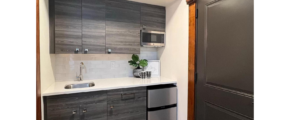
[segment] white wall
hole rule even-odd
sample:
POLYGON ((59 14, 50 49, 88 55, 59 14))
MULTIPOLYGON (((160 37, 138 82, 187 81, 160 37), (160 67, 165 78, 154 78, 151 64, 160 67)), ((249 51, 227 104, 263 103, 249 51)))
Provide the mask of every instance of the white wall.
MULTIPOLYGON (((55 82, 53 71, 54 61, 54 57, 53 53, 51 56, 49 53, 49 13, 48 0, 40 0, 39 2, 40 26, 40 61, 41 79, 41 92, 43 93, 49 86, 55 82)), ((43 106, 42 107, 43 109, 43 106)), ((42 111, 43 113, 43 110, 42 111)), ((43 118, 43 115, 42 116, 43 118)))
POLYGON ((165 77, 178 80, 177 84, 178 88, 178 120, 187 120, 187 115, 188 81, 188 27, 189 21, 188 23, 189 15, 189 10, 185 0, 177 0, 177 1, 173 3, 170 5, 166 6, 166 47, 164 48, 159 48, 158 51, 158 55, 161 62, 161 74, 164 78, 165 77))

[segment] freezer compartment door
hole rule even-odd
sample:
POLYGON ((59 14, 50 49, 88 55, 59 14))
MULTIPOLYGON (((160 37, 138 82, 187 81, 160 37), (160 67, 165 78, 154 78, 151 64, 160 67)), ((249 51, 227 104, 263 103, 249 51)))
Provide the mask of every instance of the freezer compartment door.
POLYGON ((152 108, 164 106, 176 104, 177 102, 177 88, 175 87, 168 87, 170 88, 154 89, 148 89, 148 108, 152 108))
POLYGON ((154 111, 148 111, 148 120, 177 120, 177 112, 176 107, 172 107, 172 108, 163 109, 154 111))

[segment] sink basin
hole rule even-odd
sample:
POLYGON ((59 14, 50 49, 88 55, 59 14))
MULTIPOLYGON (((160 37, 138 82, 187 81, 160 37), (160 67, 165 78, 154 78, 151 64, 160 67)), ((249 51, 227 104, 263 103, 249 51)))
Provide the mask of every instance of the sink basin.
POLYGON ((92 87, 96 85, 92 82, 90 83, 86 83, 74 84, 70 84, 65 86, 65 89, 69 89, 82 88, 92 87))

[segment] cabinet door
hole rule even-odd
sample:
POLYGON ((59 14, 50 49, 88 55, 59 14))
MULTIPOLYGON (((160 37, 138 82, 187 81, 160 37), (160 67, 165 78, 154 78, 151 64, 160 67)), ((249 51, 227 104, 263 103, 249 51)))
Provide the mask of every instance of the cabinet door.
POLYGON ((81 19, 81 0, 55 0, 54 4, 55 20, 55 53, 58 54, 63 54, 61 53, 68 54, 81 53, 82 47, 82 42, 81 37, 82 39, 81 30, 82 26, 81 19), (79 52, 75 52, 77 47, 81 51, 79 52))
POLYGON ((118 90, 108 91, 108 120, 146 120, 146 88, 144 87, 140 87, 138 88, 120 89, 118 90))
POLYGON ((99 92, 95 92, 85 93, 79 94, 81 106, 80 104, 80 120, 107 120, 107 95, 106 91, 97 91, 99 92))
POLYGON ((82 39, 83 53, 86 54, 105 54, 105 28, 106 27, 105 22, 105 0, 82 0, 82 39))
POLYGON ((44 105, 45 103, 45 120, 78 120, 79 118, 79 99, 77 96, 73 95, 61 95, 57 96, 53 96, 47 97, 45 99, 44 105))
POLYGON ((140 4, 139 4, 132 2, 116 0, 107 0, 106 3, 106 50, 111 49, 111 53, 116 54, 139 54, 140 52, 140 4))
POLYGON ((141 7, 141 25, 144 26, 142 25, 146 26, 146 30, 161 31, 165 32, 165 19, 166 11, 165 13, 165 8, 166 7, 143 4, 141 7))

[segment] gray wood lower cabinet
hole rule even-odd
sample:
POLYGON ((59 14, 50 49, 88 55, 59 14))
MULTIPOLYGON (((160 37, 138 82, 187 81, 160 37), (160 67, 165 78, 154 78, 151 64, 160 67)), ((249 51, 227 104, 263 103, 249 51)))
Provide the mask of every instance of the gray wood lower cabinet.
POLYGON ((147 91, 146 87, 138 87, 134 88, 118 89, 114 90, 102 91, 84 93, 80 93, 64 95, 60 95, 44 97, 44 106, 45 120, 146 120, 146 115, 147 107, 146 109, 147 101, 147 91))
POLYGON ((99 92, 81 93, 66 95, 61 95, 45 97, 44 99, 45 111, 45 120, 106 120, 107 118, 107 96, 106 91, 97 91, 99 92))
POLYGON ((145 87, 140 87, 136 88, 120 89, 116 90, 108 91, 108 120, 146 120, 146 102, 147 98, 146 89, 145 87))

